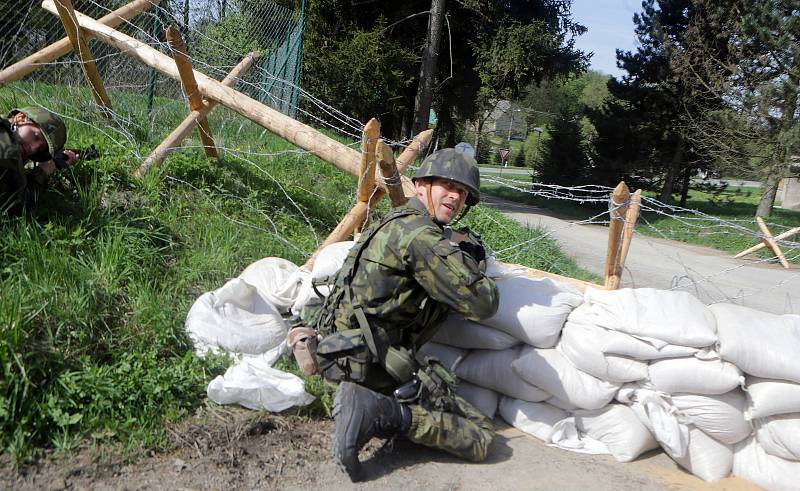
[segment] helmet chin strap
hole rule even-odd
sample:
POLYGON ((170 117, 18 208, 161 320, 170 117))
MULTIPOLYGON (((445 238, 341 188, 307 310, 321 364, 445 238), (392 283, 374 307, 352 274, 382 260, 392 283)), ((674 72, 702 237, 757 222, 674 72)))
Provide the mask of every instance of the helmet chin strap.
POLYGON ((429 213, 435 222, 436 219, 435 212, 432 201, 432 183, 427 181, 426 185, 427 199, 426 207, 429 213))
POLYGON ((449 223, 452 225, 456 224, 468 213, 471 208, 471 205, 467 205, 465 204, 457 218, 449 223))

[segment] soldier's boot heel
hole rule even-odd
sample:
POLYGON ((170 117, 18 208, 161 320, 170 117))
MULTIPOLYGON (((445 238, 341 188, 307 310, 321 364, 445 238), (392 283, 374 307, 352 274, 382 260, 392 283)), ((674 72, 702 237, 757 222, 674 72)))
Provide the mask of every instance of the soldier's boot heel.
POLYGON ((409 408, 390 398, 349 382, 342 382, 339 386, 334 401, 333 413, 335 424, 332 446, 334 459, 339 467, 346 472, 353 482, 363 479, 362 467, 358 457, 359 451, 374 436, 387 438, 396 434, 408 432, 411 422, 411 414, 409 408))

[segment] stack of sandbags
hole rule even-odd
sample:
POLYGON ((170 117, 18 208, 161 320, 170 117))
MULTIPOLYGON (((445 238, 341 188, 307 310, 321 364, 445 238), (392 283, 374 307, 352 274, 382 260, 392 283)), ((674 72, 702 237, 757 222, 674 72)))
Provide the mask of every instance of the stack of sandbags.
POLYGON ((721 358, 734 364, 747 374, 746 387, 749 403, 746 413, 755 431, 754 437, 738 445, 734 457, 733 473, 768 489, 799 489, 798 478, 800 474, 800 363, 796 360, 800 349, 800 315, 777 315, 731 304, 717 304, 710 307, 717 320, 719 337, 719 351, 721 358))
MULTIPOLYGON (((565 321, 570 312, 582 302, 582 296, 574 287, 557 283, 549 279, 535 279, 525 276, 517 269, 511 269, 491 260, 488 274, 495 279, 499 292, 499 309, 493 317, 475 322, 453 313, 449 316, 431 339, 419 352, 423 355, 451 358, 447 353, 441 354, 445 348, 458 349, 458 362, 454 365, 443 362, 459 377, 459 393, 489 417, 494 417, 501 397, 508 397, 521 401, 538 403, 553 397, 540 387, 527 383, 511 366, 520 356, 524 346, 536 346, 551 349, 556 344, 565 321)), ((573 407, 565 398, 562 405, 573 407)))

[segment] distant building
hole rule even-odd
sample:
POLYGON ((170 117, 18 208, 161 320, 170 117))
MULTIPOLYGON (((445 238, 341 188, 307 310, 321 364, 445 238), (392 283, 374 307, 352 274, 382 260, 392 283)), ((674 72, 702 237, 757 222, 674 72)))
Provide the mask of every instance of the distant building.
POLYGON ((489 115, 484 126, 484 132, 490 132, 505 139, 525 140, 527 136, 527 125, 525 112, 516 104, 507 100, 500 100, 495 104, 494 108, 489 115))

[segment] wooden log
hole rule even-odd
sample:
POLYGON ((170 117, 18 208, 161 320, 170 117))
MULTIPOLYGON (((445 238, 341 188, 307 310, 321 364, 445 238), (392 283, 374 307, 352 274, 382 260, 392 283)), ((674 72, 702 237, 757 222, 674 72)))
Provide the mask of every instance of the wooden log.
MULTIPOLYGON (((340 169, 357 177, 360 163, 360 152, 345 145, 298 121, 254 100, 241 92, 234 90, 203 74, 195 71, 195 77, 200 91, 203 96, 218 102, 301 148, 310 152, 340 169)), ((81 27, 89 31, 99 40, 106 43, 139 60, 169 77, 179 81, 180 76, 173 60, 144 43, 106 26, 76 11, 77 17, 81 27)), ((46 11, 55 12, 54 0, 44 0, 42 6, 46 11)))
MULTIPOLYGON (((178 69, 184 91, 186 93, 191 109, 198 112, 205 106, 201 95, 198 89, 193 69, 188 56, 186 46, 178 29, 170 25, 166 31, 166 37, 173 51, 173 57, 178 69)), ((206 116, 202 115, 197 118, 198 131, 207 157, 212 158, 218 158, 218 154, 215 145, 206 116)))
POLYGON ((78 55, 81 61, 81 68, 87 81, 90 86, 94 100, 107 116, 111 115, 111 105, 110 100, 99 74, 91 51, 88 46, 82 30, 79 25, 71 0, 56 0, 55 4, 56 10, 59 16, 74 50, 78 55))
POLYGON ((639 216, 641 203, 641 196, 642 190, 638 189, 632 196, 625 217, 625 221, 622 236, 622 242, 619 257, 616 262, 615 275, 621 279, 626 259, 631 243, 635 226, 639 216))
POLYGON ((358 178, 359 177, 357 201, 368 202, 370 197, 374 191, 375 181, 375 175, 376 145, 380 138, 380 123, 373 117, 364 127, 361 147, 362 155, 358 178))
MULTIPOLYGON (((22 78, 39 68, 67 54, 72 51, 72 44, 68 36, 24 58, 0 71, 0 86, 4 85, 22 78)), ((99 19, 98 22, 110 27, 114 28, 126 21, 147 10, 152 6, 158 4, 161 0, 135 0, 115 10, 99 19)))
POLYGON ((559 282, 570 284, 578 288, 581 293, 585 292, 588 287, 603 290, 607 287, 586 281, 564 276, 558 274, 532 268, 517 264, 498 262, 500 264, 507 267, 519 268, 524 270, 525 275, 534 278, 549 278, 559 282))
POLYGON ((782 265, 785 269, 789 269, 789 265, 782 251, 778 245, 773 237, 771 232, 768 228, 763 220, 760 216, 756 216, 756 220, 764 236, 763 239, 764 243, 771 249, 779 260, 782 265))
POLYGON ((383 180, 384 187, 387 191, 389 195, 392 207, 397 207, 406 204, 408 200, 404 193, 401 179, 397 169, 392 150, 384 141, 378 141, 376 149, 376 156, 383 180))
MULTIPOLYGON (((739 258, 745 255, 752 253, 761 249, 768 246, 763 241, 758 244, 735 255, 734 258, 739 258)), ((774 239, 776 242, 796 234, 800 233, 800 227, 795 227, 784 232, 774 237, 774 239)))
MULTIPOLYGON (((193 130, 197 123, 200 116, 207 116, 217 104, 215 101, 207 101, 199 111, 192 111, 152 152, 135 172, 134 176, 140 178, 146 174, 151 167, 160 165, 163 161, 188 135, 193 130)), ((254 63, 260 56, 260 52, 254 52, 245 56, 242 60, 225 78, 221 83, 226 86, 233 86, 240 78, 245 73, 251 68, 254 63)))
POLYGON ((617 269, 621 250, 622 234, 624 226, 624 220, 628 207, 630 192, 627 186, 624 182, 620 182, 611 194, 610 220, 608 236, 608 245, 606 262, 605 267, 605 278, 604 282, 606 289, 613 290, 619 288, 620 277, 617 273, 617 269))
MULTIPOLYGON (((356 204, 306 262, 305 267, 310 270, 313 266, 314 262, 319 251, 328 245, 338 242, 347 240, 355 229, 356 224, 361 223, 365 220, 369 208, 366 203, 357 202, 356 204)), ((401 165, 407 166, 425 151, 431 140, 433 130, 428 129, 417 135, 411 143, 398 158, 398 160, 403 159, 401 165)), ((383 189, 377 189, 375 193, 373 194, 369 205, 376 203, 385 193, 383 189)), ((398 164, 398 172, 401 168, 398 164)))

